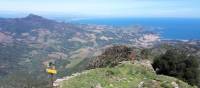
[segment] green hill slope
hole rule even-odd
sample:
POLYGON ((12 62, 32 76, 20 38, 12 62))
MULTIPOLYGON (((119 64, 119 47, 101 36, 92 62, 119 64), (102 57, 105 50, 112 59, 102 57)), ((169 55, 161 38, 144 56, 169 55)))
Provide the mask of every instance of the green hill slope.
POLYGON ((77 75, 69 77, 67 77, 62 81, 59 82, 59 88, 195 88, 182 81, 175 78, 161 75, 156 75, 154 71, 148 66, 140 63, 131 64, 130 62, 125 62, 113 68, 99 68, 91 70, 86 71, 77 75))

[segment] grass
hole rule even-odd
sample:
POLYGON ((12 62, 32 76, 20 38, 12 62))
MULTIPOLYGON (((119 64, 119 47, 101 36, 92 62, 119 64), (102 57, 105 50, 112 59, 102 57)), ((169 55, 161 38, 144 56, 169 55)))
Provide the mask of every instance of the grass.
POLYGON ((174 87, 172 83, 172 82, 176 82, 179 86, 179 88, 193 88, 193 87, 184 82, 181 81, 172 77, 165 76, 161 75, 156 75, 154 71, 138 64, 134 64, 127 63, 123 64, 120 64, 120 65, 113 68, 98 68, 93 70, 89 70, 88 73, 79 75, 79 76, 74 77, 66 81, 63 81, 61 84, 60 88, 96 88, 97 85, 99 85, 103 88, 138 88, 139 86, 139 85, 143 87, 141 88, 172 88, 174 87))

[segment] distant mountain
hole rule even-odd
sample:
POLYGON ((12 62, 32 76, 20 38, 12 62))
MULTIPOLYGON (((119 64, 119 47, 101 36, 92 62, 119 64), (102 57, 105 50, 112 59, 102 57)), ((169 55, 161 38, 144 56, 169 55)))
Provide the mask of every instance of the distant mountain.
POLYGON ((46 19, 42 17, 32 14, 28 15, 27 17, 21 18, 11 18, 5 19, 7 18, 1 18, 0 20, 0 24, 1 30, 7 31, 15 33, 18 33, 29 32, 34 29, 43 28, 52 29, 57 26, 59 25, 60 26, 62 25, 60 24, 55 21, 46 19))

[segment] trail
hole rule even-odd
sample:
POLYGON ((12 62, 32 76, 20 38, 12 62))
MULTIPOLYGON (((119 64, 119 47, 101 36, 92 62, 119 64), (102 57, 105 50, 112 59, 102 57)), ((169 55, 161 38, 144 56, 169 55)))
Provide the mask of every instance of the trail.
POLYGON ((59 86, 63 83, 62 82, 70 79, 78 76, 84 74, 86 74, 90 71, 89 70, 79 73, 75 73, 70 76, 68 76, 61 78, 55 80, 53 84, 54 87, 56 88, 60 88, 62 86, 59 86))

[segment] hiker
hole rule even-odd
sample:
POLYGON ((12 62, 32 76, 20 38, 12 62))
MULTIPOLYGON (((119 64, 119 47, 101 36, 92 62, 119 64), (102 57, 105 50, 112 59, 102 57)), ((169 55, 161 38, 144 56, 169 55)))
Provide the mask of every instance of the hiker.
POLYGON ((51 82, 50 84, 53 88, 54 76, 56 73, 57 75, 57 70, 55 69, 55 65, 51 62, 49 62, 49 66, 47 67, 46 71, 49 75, 50 80, 51 82))

